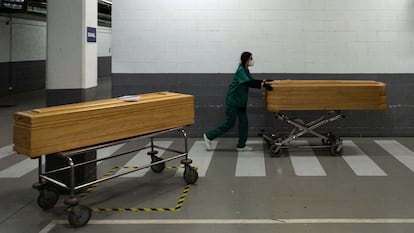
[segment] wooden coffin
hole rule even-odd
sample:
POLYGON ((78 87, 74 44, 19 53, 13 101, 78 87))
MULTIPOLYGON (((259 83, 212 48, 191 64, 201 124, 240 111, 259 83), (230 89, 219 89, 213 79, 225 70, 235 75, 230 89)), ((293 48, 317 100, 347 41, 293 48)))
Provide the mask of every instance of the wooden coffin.
POLYGON ((382 110, 386 109, 386 84, 374 81, 350 80, 275 80, 271 83, 273 91, 266 91, 266 107, 267 111, 274 112, 285 110, 382 110))
POLYGON ((139 95, 140 99, 136 102, 123 101, 117 98, 71 104, 37 109, 14 113, 14 147, 15 151, 33 158, 41 155, 59 152, 131 137, 194 124, 194 96, 168 92, 159 92, 139 95))

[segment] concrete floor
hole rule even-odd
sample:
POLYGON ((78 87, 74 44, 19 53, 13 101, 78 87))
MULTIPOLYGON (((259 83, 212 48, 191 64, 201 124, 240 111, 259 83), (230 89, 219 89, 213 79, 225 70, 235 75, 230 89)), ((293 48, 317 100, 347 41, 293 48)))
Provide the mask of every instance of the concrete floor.
MULTIPOLYGON (((161 174, 145 170, 100 184, 82 200, 81 204, 95 209, 87 226, 73 229, 68 223, 62 196, 55 207, 47 211, 41 210, 37 204, 38 191, 30 187, 37 179, 37 162, 11 152, 12 134, 12 112, 44 106, 44 93, 40 91, 0 99, 0 104, 17 105, 0 109, 1 130, 0 149, 0 232, 140 232, 243 232, 313 232, 317 233, 368 232, 411 232, 414 227, 414 185, 414 143, 413 138, 345 138, 344 156, 332 157, 326 150, 287 150, 279 157, 270 157, 268 149, 259 138, 250 138, 249 144, 255 148, 253 152, 238 153, 234 149, 236 138, 222 138, 218 140, 214 151, 206 152, 200 138, 189 138, 189 155, 194 161, 193 165, 198 167, 200 177, 197 183, 188 187, 188 194, 183 198, 185 182, 176 168, 167 168, 161 174), (112 211, 117 208, 171 208, 176 211, 112 211), (177 208, 179 200, 183 201, 181 208, 177 208), (97 211, 108 207, 108 211, 97 211)), ((132 154, 98 164, 98 176, 105 175, 112 167, 137 165, 143 162, 141 154, 132 154)), ((146 145, 148 141, 143 140, 136 143, 130 143, 99 150, 98 157, 121 152, 133 147, 146 145)), ((180 151, 184 147, 181 139, 160 137, 155 142, 180 151)), ((101 98, 110 97, 110 80, 101 79, 99 87, 101 98)), ((166 165, 174 167, 180 163, 175 160, 166 165)), ((170 152, 165 152, 162 156, 168 156, 170 152)))

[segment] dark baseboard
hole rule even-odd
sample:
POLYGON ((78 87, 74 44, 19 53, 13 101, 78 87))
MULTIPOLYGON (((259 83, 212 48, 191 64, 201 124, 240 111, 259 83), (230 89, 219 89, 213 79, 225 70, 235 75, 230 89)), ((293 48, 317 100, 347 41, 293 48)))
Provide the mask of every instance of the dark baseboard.
MULTIPOLYGON (((411 116, 414 116, 413 100, 414 74, 292 74, 253 74, 255 79, 296 79, 373 80, 387 83, 387 101, 388 109, 384 111, 343 111, 347 118, 332 123, 320 129, 327 132, 332 130, 340 136, 357 137, 382 136, 398 137, 414 136, 414 129, 411 116)), ((112 74, 112 95, 117 96, 162 91, 168 91, 191 94, 195 96, 195 108, 196 116, 194 125, 188 127, 188 134, 193 137, 201 137, 202 133, 215 127, 224 122, 225 118, 225 95, 233 74, 112 74)), ((289 125, 274 118, 273 114, 265 111, 263 91, 251 89, 248 107, 250 136, 256 136, 262 129, 268 131, 277 131, 283 134, 290 130, 289 125)), ((292 111, 287 113, 291 116, 302 119, 306 122, 318 117, 324 113, 319 111, 292 111)), ((224 136, 237 137, 237 126, 224 136)))

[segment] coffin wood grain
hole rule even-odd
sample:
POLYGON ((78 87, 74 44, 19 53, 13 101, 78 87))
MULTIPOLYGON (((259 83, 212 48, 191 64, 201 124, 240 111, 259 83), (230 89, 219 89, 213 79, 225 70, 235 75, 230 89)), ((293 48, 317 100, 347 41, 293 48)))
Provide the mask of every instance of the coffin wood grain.
POLYGON ((169 129, 194 124, 194 96, 168 92, 159 92, 140 95, 140 99, 136 102, 128 102, 122 101, 116 98, 94 101, 36 109, 14 113, 14 137, 15 151, 33 158, 46 154, 54 153, 88 146, 169 129))
POLYGON ((266 107, 267 111, 274 112, 285 110, 386 110, 386 86, 384 83, 367 80, 275 80, 271 82, 273 89, 272 91, 266 91, 266 107))

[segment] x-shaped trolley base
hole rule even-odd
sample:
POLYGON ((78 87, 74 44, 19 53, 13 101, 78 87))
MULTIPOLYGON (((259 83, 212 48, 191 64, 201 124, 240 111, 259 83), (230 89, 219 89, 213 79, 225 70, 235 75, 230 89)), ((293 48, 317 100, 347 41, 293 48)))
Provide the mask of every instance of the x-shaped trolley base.
POLYGON ((338 111, 330 111, 322 116, 314 120, 307 123, 300 119, 290 118, 286 115, 282 113, 277 112, 274 114, 275 118, 283 121, 293 126, 294 127, 288 136, 285 138, 278 137, 277 133, 266 134, 263 130, 258 136, 262 136, 269 146, 270 150, 272 156, 279 156, 281 149, 292 148, 302 149, 309 148, 317 148, 324 149, 322 148, 330 149, 330 153, 335 156, 342 155, 343 150, 342 139, 333 135, 332 133, 322 134, 315 131, 316 129, 329 123, 340 119, 346 117, 338 111), (294 140, 306 134, 311 134, 321 139, 322 145, 291 145, 290 143, 294 140))

